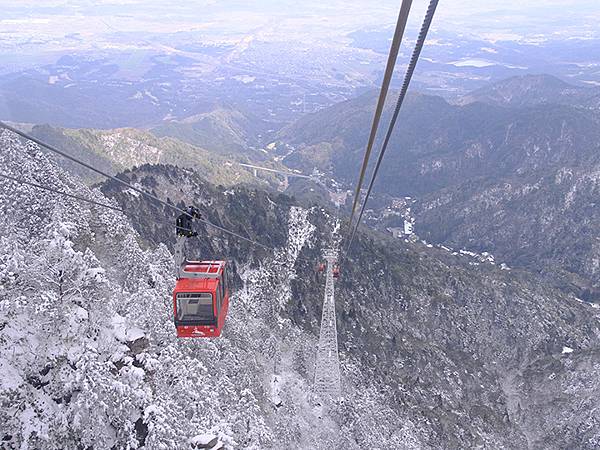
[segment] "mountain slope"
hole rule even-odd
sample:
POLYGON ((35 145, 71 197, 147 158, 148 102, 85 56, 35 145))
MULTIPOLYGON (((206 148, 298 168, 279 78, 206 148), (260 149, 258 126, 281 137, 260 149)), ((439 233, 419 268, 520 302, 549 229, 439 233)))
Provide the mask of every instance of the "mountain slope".
POLYGON ((598 301, 600 297, 600 210, 597 201, 600 191, 600 162, 586 167, 566 167, 535 177, 525 178, 515 177, 498 182, 475 180, 428 195, 415 204, 414 213, 418 217, 417 232, 423 237, 433 242, 443 242, 455 248, 470 248, 478 252, 487 251, 493 253, 499 260, 540 273, 545 281, 577 293, 580 297, 590 301, 598 301))
MULTIPOLYGON (((600 163, 600 119, 596 112, 578 102, 582 95, 593 96, 594 89, 576 88, 549 77, 524 77, 500 83, 503 95, 523 99, 524 106, 502 106, 477 102, 453 106, 441 98, 421 95, 408 96, 376 183, 371 207, 390 202, 389 197, 411 196, 417 202, 413 209, 416 233, 429 241, 453 247, 490 252, 511 266, 524 268, 543 275, 543 279, 589 300, 597 300, 599 295, 598 246, 597 170, 600 163), (559 89, 566 89, 563 98, 554 91, 559 89), (558 103, 543 103, 555 96, 558 103), (572 89, 581 94, 567 97, 572 89), (558 104, 568 98, 572 104, 558 104)), ((367 138, 365 123, 369 123, 376 97, 371 93, 307 117, 283 131, 279 137, 296 148, 286 160, 287 164, 308 170, 314 166, 327 170, 349 184, 355 182, 367 138)))
POLYGON ((518 107, 542 104, 562 104, 600 110, 600 88, 577 86, 571 85, 551 75, 525 75, 506 79, 477 90, 459 99, 459 103, 464 105, 475 102, 479 102, 501 106, 511 106, 518 107))
MULTIPOLYGON (((173 285, 172 224, 156 219, 170 215, 155 204, 109 181, 102 187, 128 215, 91 207, 4 181, 0 182, 1 240, 0 340, 2 372, 11 374, 0 382, 0 416, 6 445, 42 448, 73 448, 80 446, 167 448, 185 447, 192 437, 211 432, 228 448, 471 448, 475 446, 509 448, 593 448, 600 437, 595 410, 598 406, 598 310, 539 283, 528 274, 470 262, 419 244, 401 243, 373 233, 361 234, 343 266, 337 289, 339 337, 345 401, 320 418, 308 401, 320 315, 323 282, 313 270, 322 248, 331 244, 334 216, 321 208, 299 209, 292 199, 242 187, 226 190, 210 186, 195 172, 161 165, 140 167, 123 175, 177 203, 194 199, 208 219, 281 249, 272 254, 200 226, 200 238, 192 242, 189 253, 210 257, 225 254, 231 258, 237 287, 223 337, 216 340, 176 340, 173 329, 170 291, 173 285)), ((64 172, 34 148, 26 148, 3 131, 1 161, 5 170, 103 201, 109 200, 64 172)))
MULTIPOLYGON (((517 173, 523 175, 548 168, 581 163, 590 158, 597 158, 597 144, 600 140, 598 118, 590 112, 563 105, 543 105, 517 109, 475 103, 464 106, 451 105, 441 98, 415 94, 408 97, 394 132, 376 187, 378 191, 393 195, 421 195, 466 180, 480 177, 499 178, 517 173)), ((331 170, 336 177, 352 183, 362 161, 368 130, 363 124, 369 123, 375 103, 375 93, 368 93, 358 98, 344 102, 304 118, 280 132, 279 139, 294 146, 297 151, 284 160, 288 165, 310 171, 315 166, 322 170, 331 170), (322 151, 329 157, 324 163, 311 155, 322 151)), ((388 105, 382 122, 385 129, 392 105, 388 105)))
POLYGON ((267 126, 262 120, 249 114, 225 108, 217 108, 209 112, 200 114, 178 121, 169 121, 155 127, 150 131, 159 137, 169 136, 221 154, 236 153, 254 153, 251 151, 260 145, 260 136, 265 133, 267 126))
MULTIPOLYGON (((144 164, 172 164, 180 167, 193 168, 204 174, 205 178, 216 184, 230 185, 236 183, 255 183, 256 179, 249 171, 229 161, 225 158, 203 149, 168 137, 159 138, 146 131, 128 128, 109 130, 79 129, 58 129, 46 125, 33 127, 31 134, 45 142, 56 146, 100 169, 112 174, 144 164)), ((92 182, 100 181, 97 175, 73 163, 66 161, 65 166, 72 172, 92 182)))

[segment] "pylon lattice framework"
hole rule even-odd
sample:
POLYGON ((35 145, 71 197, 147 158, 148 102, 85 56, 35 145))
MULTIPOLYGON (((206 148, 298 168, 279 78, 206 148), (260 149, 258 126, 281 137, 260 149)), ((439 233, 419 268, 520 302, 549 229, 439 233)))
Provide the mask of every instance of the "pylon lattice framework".
POLYGON ((324 251, 324 257, 326 261, 326 283, 318 348, 317 353, 314 386, 314 392, 317 398, 325 402, 328 400, 337 400, 341 394, 341 381, 338 351, 337 332, 335 306, 335 294, 333 273, 334 265, 337 260, 337 251, 329 249, 324 251))

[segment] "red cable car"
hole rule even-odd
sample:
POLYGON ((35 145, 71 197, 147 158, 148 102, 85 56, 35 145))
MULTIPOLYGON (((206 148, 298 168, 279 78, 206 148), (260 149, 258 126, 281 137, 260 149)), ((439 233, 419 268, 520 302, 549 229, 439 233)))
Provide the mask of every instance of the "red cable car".
MULTIPOLYGON (((333 277, 336 279, 338 279, 340 275, 340 270, 338 265, 334 265, 332 269, 333 277)), ((326 268, 327 267, 325 263, 321 263, 317 265, 317 271, 320 272, 324 272, 326 268)))
POLYGON ((229 290, 227 280, 226 261, 183 261, 173 295, 174 307, 174 320, 178 337, 219 337, 223 327, 228 310, 229 298, 229 290))

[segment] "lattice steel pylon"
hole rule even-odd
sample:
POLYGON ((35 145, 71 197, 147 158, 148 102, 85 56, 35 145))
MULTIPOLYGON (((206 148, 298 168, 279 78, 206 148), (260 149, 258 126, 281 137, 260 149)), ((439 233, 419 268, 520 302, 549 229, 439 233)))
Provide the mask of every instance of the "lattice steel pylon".
POLYGON ((325 403, 332 400, 338 400, 341 395, 341 380, 338 350, 334 289, 334 266, 337 260, 337 251, 328 249, 323 252, 326 263, 326 282, 322 316, 316 362, 315 377, 313 390, 316 402, 325 403))

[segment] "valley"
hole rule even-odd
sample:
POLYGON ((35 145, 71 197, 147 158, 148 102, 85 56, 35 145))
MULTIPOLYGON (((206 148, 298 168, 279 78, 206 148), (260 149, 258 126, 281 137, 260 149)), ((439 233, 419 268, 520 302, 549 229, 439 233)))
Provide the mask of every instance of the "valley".
MULTIPOLYGON (((492 254, 500 263, 534 272, 545 282, 588 301, 600 300, 597 234, 600 218, 595 200, 598 193, 600 94, 597 88, 574 87, 548 75, 528 76, 508 79, 465 95, 453 104, 440 97, 414 93, 409 97, 365 218, 368 225, 398 237, 478 254, 492 254)), ((182 122, 174 121, 147 131, 135 129, 98 130, 88 129, 61 129, 48 126, 29 126, 34 136, 67 149, 114 174, 144 164, 169 164, 196 169, 210 182, 227 186, 240 184, 253 185, 294 195, 308 204, 336 204, 346 212, 367 132, 358 124, 367 122, 374 106, 374 92, 370 91, 352 100, 338 103, 261 136, 264 124, 254 116, 221 107, 182 122), (311 178, 293 178, 294 172, 311 178)), ((101 180, 68 163, 65 167, 92 183, 101 180)), ((391 111, 384 111, 384 124, 391 111)))
POLYGON ((195 450, 390 449, 413 450, 498 449, 552 450, 600 448, 600 74, 600 13, 596 0, 413 1, 293 0, 163 2, 156 0, 0 0, 0 305, 0 449, 5 450, 195 450), (385 139, 385 159, 377 160, 385 139))
POLYGON ((274 253, 205 228, 189 250, 210 259, 226 252, 233 263, 236 293, 224 337, 214 341, 179 341, 173 334, 170 311, 174 238, 170 222, 156 219, 173 213, 110 180, 91 190, 42 153, 1 132, 1 163, 11 174, 39 180, 57 188, 118 205, 123 212, 108 210, 21 186, 3 183, 0 192, 2 247, 0 270, 2 318, 0 366, 11 376, 0 383, 3 442, 12 442, 23 427, 31 431, 27 441, 41 446, 50 440, 71 443, 157 447, 213 437, 223 446, 281 448, 328 445, 356 449, 369 445, 405 448, 471 447, 487 442, 509 446, 592 445, 599 439, 593 407, 598 387, 594 362, 599 330, 595 307, 541 284, 530 274, 455 258, 447 252, 416 243, 405 243, 368 229, 360 233, 338 283, 340 356, 344 375, 344 400, 324 417, 308 400, 321 304, 321 286, 313 263, 334 237, 334 213, 321 206, 304 207, 286 195, 243 186, 228 188, 211 185, 197 172, 162 164, 143 165, 121 174, 130 182, 137 182, 177 205, 194 198, 204 217, 277 249, 274 253), (22 350, 44 336, 44 342, 32 355, 22 350), (23 266, 30 260, 43 262, 44 270, 23 266), (20 308, 5 308, 18 291, 20 308), (283 386, 275 395, 271 390, 273 375, 283 386), (68 428, 53 425, 63 419, 73 423, 68 428), (47 335, 55 323, 62 323, 58 333, 47 335), (549 432, 547 417, 555 416, 549 432), (562 394, 577 385, 584 388, 562 394), (49 323, 36 327, 42 317, 49 323))
MULTIPOLYGON (((508 79, 467 95, 454 105, 439 97, 417 94, 408 98, 394 134, 367 213, 367 222, 382 231, 388 230, 408 238, 403 231, 406 221, 419 238, 431 243, 478 253, 491 253, 504 263, 540 274, 544 282, 563 288, 587 300, 598 301, 599 280, 597 267, 600 211, 597 205, 600 129, 599 91, 595 88, 576 88, 549 76, 530 76, 508 79), (396 206, 406 197, 410 197, 410 205, 396 206)), ((278 140, 295 149, 282 160, 288 165, 306 171, 315 166, 327 171, 343 185, 350 186, 358 170, 367 136, 366 130, 357 125, 369 120, 374 107, 374 93, 369 93, 300 119, 278 133, 278 140)))

